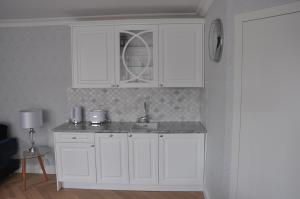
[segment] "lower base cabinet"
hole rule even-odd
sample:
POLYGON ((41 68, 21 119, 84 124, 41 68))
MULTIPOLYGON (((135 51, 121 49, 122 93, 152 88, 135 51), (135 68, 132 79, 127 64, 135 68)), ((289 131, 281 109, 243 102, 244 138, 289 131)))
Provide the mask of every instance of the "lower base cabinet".
POLYGON ((129 134, 129 160, 130 182, 131 184, 144 185, 158 185, 158 134, 137 134, 129 134))
POLYGON ((90 133, 87 138, 81 133, 60 133, 56 132, 55 135, 56 156, 58 183, 67 188, 88 188, 132 190, 196 190, 202 190, 204 165, 204 142, 205 134, 169 134, 123 133, 90 133))
POLYGON ((159 141, 159 183, 166 185, 174 185, 183 184, 187 185, 194 184, 203 184, 204 156, 204 134, 165 134, 160 136, 159 141))
POLYGON ((97 183, 112 184, 129 184, 128 161, 128 144, 127 133, 118 133, 113 134, 105 133, 100 133, 95 135, 96 147, 96 152, 97 174, 97 183))
POLYGON ((56 153, 57 173, 57 177, 59 181, 77 182, 92 183, 96 183, 96 172, 95 165, 96 167, 95 158, 95 150, 94 145, 89 144, 85 143, 56 143, 56 153))

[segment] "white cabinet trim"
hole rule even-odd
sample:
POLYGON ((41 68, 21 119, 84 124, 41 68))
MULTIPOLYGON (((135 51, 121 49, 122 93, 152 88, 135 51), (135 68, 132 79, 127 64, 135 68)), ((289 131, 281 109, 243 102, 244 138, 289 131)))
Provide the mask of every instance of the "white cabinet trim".
POLYGON ((89 25, 108 25, 115 24, 119 25, 130 24, 146 24, 153 23, 157 24, 172 23, 205 23, 205 18, 199 18, 197 13, 161 13, 159 14, 145 14, 123 15, 108 15, 96 16, 74 17, 64 17, 52 18, 30 19, 14 19, 0 20, 0 27, 28 27, 56 25, 78 26, 89 25), (129 20, 124 18, 135 18, 129 20))
POLYGON ((140 191, 203 191, 204 189, 203 184, 187 185, 146 185, 126 184, 93 184, 81 183, 63 182, 58 183, 63 187, 66 188, 90 189, 107 190, 119 190, 140 191))

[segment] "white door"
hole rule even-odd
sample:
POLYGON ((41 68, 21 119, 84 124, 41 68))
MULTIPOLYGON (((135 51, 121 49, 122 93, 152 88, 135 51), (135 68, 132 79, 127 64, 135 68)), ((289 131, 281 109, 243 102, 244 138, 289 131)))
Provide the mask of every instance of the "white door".
MULTIPOLYGON (((295 199, 299 199, 300 177, 300 158, 299 154, 300 128, 300 94, 299 90, 300 80, 300 13, 295 11, 296 6, 291 6, 291 13, 287 13, 287 7, 284 8, 275 10, 273 16, 269 16, 271 12, 261 12, 260 18, 257 18, 257 13, 241 23, 240 35, 242 48, 238 51, 242 53, 241 60, 241 89, 241 103, 236 104, 240 108, 240 121, 238 162, 239 166, 238 173, 238 180, 237 199, 280 199, 284 198, 295 199), (277 14, 279 10, 286 14, 277 14)), ((300 11, 300 4, 298 4, 298 10, 300 11)))
POLYGON ((204 157, 204 134, 163 134, 159 136, 159 184, 170 184, 168 185, 177 184, 185 185, 194 184, 203 184, 204 157))
POLYGON ((158 87, 158 25, 127 25, 125 26, 117 26, 115 35, 116 41, 115 45, 116 51, 116 76, 117 86, 124 87, 158 87))
POLYGON ((126 133, 120 133, 112 134, 106 133, 96 134, 96 151, 97 173, 97 183, 106 183, 121 184, 125 184, 129 183, 128 164, 128 141, 126 133))
POLYGON ((129 134, 129 160, 130 182, 132 184, 158 184, 158 134, 129 134))
POLYGON ((110 87, 114 86, 115 82, 114 75, 114 30, 113 26, 94 26, 92 27, 72 27, 72 39, 73 61, 73 87, 77 88, 86 87, 110 87))
POLYGON ((203 24, 171 24, 167 25, 159 25, 159 76, 160 86, 167 87, 204 87, 203 78, 203 24))
POLYGON ((96 183, 96 174, 95 153, 95 149, 94 145, 89 144, 77 143, 56 143, 56 156, 58 176, 58 181, 71 182, 79 182, 92 183, 96 183))

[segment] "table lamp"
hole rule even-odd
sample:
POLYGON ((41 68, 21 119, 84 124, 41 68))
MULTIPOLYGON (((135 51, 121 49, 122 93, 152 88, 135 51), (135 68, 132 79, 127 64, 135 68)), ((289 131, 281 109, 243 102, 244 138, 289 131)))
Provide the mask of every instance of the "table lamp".
POLYGON ((21 127, 25 129, 29 129, 29 134, 31 143, 31 147, 28 149, 31 153, 35 153, 36 151, 36 149, 34 139, 34 135, 35 131, 34 128, 42 127, 43 123, 42 110, 40 109, 31 109, 29 110, 22 110, 20 111, 20 115, 21 127))

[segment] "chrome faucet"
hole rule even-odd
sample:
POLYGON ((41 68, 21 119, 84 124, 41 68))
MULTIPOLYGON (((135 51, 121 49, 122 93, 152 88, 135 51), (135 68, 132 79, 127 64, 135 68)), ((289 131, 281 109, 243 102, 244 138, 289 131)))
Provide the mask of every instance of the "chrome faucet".
POLYGON ((146 101, 144 103, 144 116, 138 118, 137 121, 139 123, 149 123, 149 120, 148 109, 146 101))

